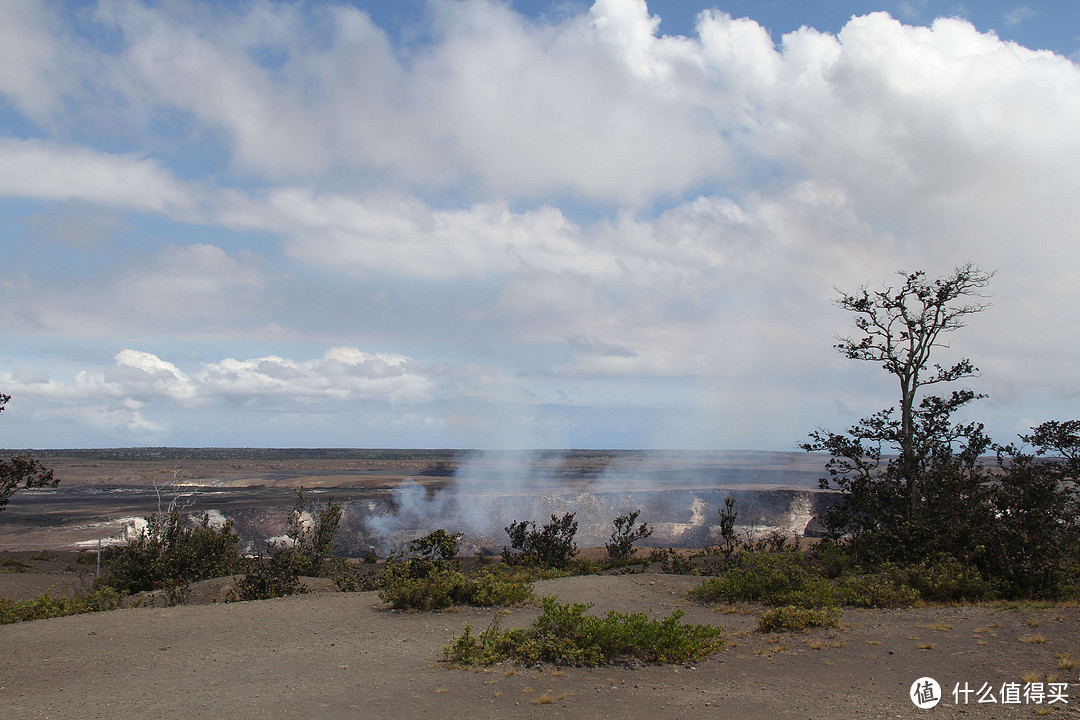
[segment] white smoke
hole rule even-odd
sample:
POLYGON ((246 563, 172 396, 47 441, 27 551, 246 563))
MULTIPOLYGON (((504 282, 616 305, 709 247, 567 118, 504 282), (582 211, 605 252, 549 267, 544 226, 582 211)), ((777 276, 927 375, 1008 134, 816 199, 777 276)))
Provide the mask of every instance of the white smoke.
POLYGON ((453 478, 444 483, 408 478, 392 491, 393 513, 369 516, 365 520, 366 528, 382 541, 385 549, 400 548, 405 542, 437 529, 464 533, 470 544, 497 545, 506 541, 504 528, 518 520, 535 520, 539 526, 548 520, 551 514, 576 511, 574 499, 582 496, 580 483, 563 475, 564 454, 539 451, 481 451, 469 455, 459 466, 453 478))

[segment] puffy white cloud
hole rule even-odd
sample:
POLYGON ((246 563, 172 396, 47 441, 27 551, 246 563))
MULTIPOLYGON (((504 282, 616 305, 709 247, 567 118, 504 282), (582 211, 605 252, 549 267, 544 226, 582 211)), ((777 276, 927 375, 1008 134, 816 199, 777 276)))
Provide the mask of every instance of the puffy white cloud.
MULTIPOLYGON (((320 358, 299 361, 273 356, 242 360, 226 358, 216 362, 203 362, 188 371, 154 353, 126 348, 116 354, 110 366, 80 370, 68 379, 53 377, 48 372, 19 370, 0 373, 0 386, 32 408, 44 403, 42 414, 76 417, 82 422, 106 429, 126 428, 141 433, 167 430, 169 423, 162 419, 174 407, 186 408, 198 413, 211 413, 223 403, 253 403, 287 412, 291 404, 328 409, 358 402, 370 408, 368 415, 385 415, 389 408, 430 403, 444 392, 439 374, 406 356, 388 353, 369 353, 353 347, 333 347, 320 358)), ((405 410, 414 422, 419 422, 419 414, 405 410)))
POLYGON ((19 388, 62 402, 100 391, 132 426, 166 425, 141 403, 284 402, 315 405, 340 399, 425 405, 450 397, 528 406, 615 405, 654 378, 652 402, 680 378, 701 378, 720 407, 783 405, 785 392, 818 404, 842 382, 807 373, 835 371, 828 340, 849 320, 828 305, 832 290, 888 279, 896 269, 925 267, 933 274, 970 259, 995 270, 994 308, 974 322, 963 343, 1006 398, 1077 395, 1068 362, 1075 354, 1080 185, 1080 68, 1066 58, 1021 47, 953 18, 914 28, 880 12, 852 19, 836 36, 805 27, 776 42, 760 24, 712 10, 701 13, 693 37, 669 37, 643 0, 599 0, 586 11, 528 20, 506 3, 483 0, 431 3, 421 41, 389 37, 361 8, 332 4, 101 1, 91 16, 105 42, 66 41, 88 14, 52 15, 49 4, 11 3, 0 10, 0 93, 44 138, 0 137, 0 195, 43 201, 68 201, 111 213, 81 240, 54 228, 92 261, 93 275, 51 268, 47 248, 6 249, 0 287, 0 323, 26 337, 103 337, 115 347, 148 347, 150 339, 256 338, 409 349, 402 355, 336 351, 314 360, 286 360, 275 346, 193 367, 134 353, 67 383, 22 372, 19 388), (164 240, 118 213, 157 213, 175 223, 164 240), (141 235, 132 253, 103 254, 114 231, 141 235))
POLYGON ((402 355, 364 352, 356 348, 338 347, 329 350, 323 357, 316 360, 297 362, 273 356, 247 360, 228 359, 206 365, 197 377, 204 393, 215 397, 267 399, 282 395, 298 398, 316 398, 378 400, 394 403, 414 404, 432 400, 439 385, 409 358, 402 355))
POLYGON ((153 399, 163 398, 182 403, 195 400, 197 391, 191 379, 176 366, 150 353, 128 349, 124 349, 115 356, 115 366, 104 373, 104 385, 115 395, 141 402, 153 399))

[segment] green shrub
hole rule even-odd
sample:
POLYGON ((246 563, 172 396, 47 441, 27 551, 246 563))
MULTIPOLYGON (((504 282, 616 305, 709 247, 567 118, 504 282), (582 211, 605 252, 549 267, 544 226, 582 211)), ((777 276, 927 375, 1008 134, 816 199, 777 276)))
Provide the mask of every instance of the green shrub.
POLYGON ((0 560, 0 572, 11 573, 21 573, 26 572, 32 568, 32 565, 23 561, 8 557, 2 557, 0 560))
POLYGON ((566 568, 577 553, 577 547, 574 541, 578 526, 573 513, 566 513, 560 518, 553 514, 550 521, 537 531, 534 521, 513 522, 505 530, 509 537, 511 549, 519 551, 514 553, 509 548, 503 550, 503 560, 508 564, 529 564, 555 568, 566 568))
POLYGON ((463 533, 449 533, 442 529, 438 529, 423 537, 410 541, 410 553, 412 557, 427 560, 436 560, 451 561, 456 557, 460 541, 463 536, 463 533))
POLYGON ((342 506, 331 498, 321 510, 304 494, 303 487, 295 491, 295 504, 289 518, 286 534, 288 542, 268 544, 269 557, 261 556, 252 564, 250 571, 236 583, 236 597, 241 600, 261 600, 306 592, 299 579, 302 576, 313 577, 334 576, 336 585, 339 579, 348 586, 346 562, 343 558, 331 558, 330 554, 336 549, 334 539, 339 528, 342 515, 342 506), (315 520, 309 525, 304 522, 304 516, 312 516, 315 520))
POLYGON ((334 539, 340 526, 342 511, 341 505, 331 497, 325 506, 316 515, 317 505, 306 497, 302 487, 295 491, 296 501, 290 518, 286 535, 290 542, 287 546, 279 549, 292 555, 289 562, 300 576, 323 577, 327 570, 326 565, 336 547, 334 539), (306 514, 316 518, 310 526, 302 521, 306 514))
POLYGON ((336 563, 331 577, 338 591, 345 592, 373 591, 378 589, 378 573, 357 567, 347 562, 336 563))
POLYGON ((931 602, 972 601, 991 598, 998 595, 996 584, 983 577, 979 570, 952 557, 940 556, 926 559, 919 563, 906 568, 906 582, 917 590, 923 599, 931 602))
POLYGON ((483 571, 471 576, 451 567, 439 568, 419 577, 413 576, 412 559, 401 562, 390 562, 381 574, 378 592, 380 599, 398 609, 435 610, 463 604, 486 607, 522 604, 533 599, 532 583, 508 579, 496 571, 483 571))
POLYGON ((508 633, 499 633, 497 618, 488 628, 477 636, 473 631, 471 623, 467 622, 461 635, 455 635, 449 644, 443 647, 445 659, 454 666, 488 666, 506 658, 513 645, 507 639, 508 633))
POLYGON ((803 630, 812 627, 832 627, 837 624, 842 611, 837 607, 812 608, 792 606, 785 606, 768 609, 762 612, 756 629, 760 632, 781 632, 803 630))
POLYGON ((542 600, 543 612, 529 628, 500 631, 496 622, 477 637, 469 625, 444 648, 445 657, 453 664, 488 665, 506 658, 525 665, 543 662, 594 667, 629 658, 660 662, 684 662, 705 656, 721 644, 722 628, 680 623, 681 610, 662 620, 649 620, 644 613, 608 613, 604 618, 585 614, 591 604, 558 604, 552 596, 542 600))
POLYGON ((0 625, 4 624, 115 609, 119 607, 119 595, 116 590, 110 587, 103 587, 93 592, 68 598, 51 596, 48 591, 30 600, 18 602, 7 598, 0 598, 0 625))
POLYGON ((532 566, 509 566, 487 567, 467 576, 453 560, 461 534, 450 534, 441 529, 410 542, 411 557, 402 560, 390 557, 375 582, 381 600, 398 609, 437 610, 461 604, 484 606, 496 606, 523 603, 532 599, 532 580, 542 571, 532 566))
POLYGON ((649 562, 660 562, 662 572, 666 574, 689 575, 697 574, 697 571, 691 559, 672 548, 655 549, 650 553, 649 562))
POLYGON ((634 550, 634 543, 647 538, 652 535, 652 531, 645 522, 635 527, 636 521, 641 511, 636 511, 626 516, 620 516, 614 522, 614 528, 609 541, 605 546, 608 556, 608 565, 624 564, 632 558, 634 550))
POLYGON ((409 559, 401 562, 388 561, 380 576, 380 587, 378 592, 380 599, 398 609, 438 610, 466 602, 466 579, 463 573, 448 565, 431 566, 419 559, 409 559))
POLYGON ((832 579, 837 578, 853 567, 853 561, 849 549, 842 543, 826 539, 819 543, 809 554, 810 565, 822 576, 832 579))
POLYGON ((219 529, 210 526, 209 517, 205 513, 197 524, 191 524, 184 519, 179 508, 174 505, 166 513, 157 513, 147 517, 147 527, 139 536, 128 541, 125 545, 106 549, 103 554, 104 573, 98 581, 98 586, 110 586, 123 595, 164 588, 173 602, 181 599, 188 583, 244 572, 248 562, 239 554, 239 538, 232 530, 231 520, 219 529))
POLYGON ((307 592, 299 580, 300 569, 296 561, 298 556, 288 550, 279 549, 268 557, 260 557, 253 562, 249 571, 244 577, 236 579, 236 598, 243 601, 270 599, 307 592))
POLYGON ((837 596, 842 604, 861 607, 884 608, 905 607, 913 605, 921 599, 919 591, 907 584, 903 572, 893 565, 887 564, 874 574, 860 575, 850 574, 842 576, 837 582, 836 589, 837 596))
POLYGON ((751 553, 743 551, 738 565, 725 571, 717 577, 706 579, 689 594, 699 602, 760 602, 767 605, 794 605, 802 607, 822 607, 836 604, 835 594, 829 582, 823 578, 810 575, 802 565, 802 554, 796 551, 785 551, 777 553, 751 553))
POLYGON ((525 604, 534 598, 531 581, 519 578, 512 574, 506 574, 497 569, 491 568, 485 568, 475 575, 467 577, 467 604, 485 607, 525 604))

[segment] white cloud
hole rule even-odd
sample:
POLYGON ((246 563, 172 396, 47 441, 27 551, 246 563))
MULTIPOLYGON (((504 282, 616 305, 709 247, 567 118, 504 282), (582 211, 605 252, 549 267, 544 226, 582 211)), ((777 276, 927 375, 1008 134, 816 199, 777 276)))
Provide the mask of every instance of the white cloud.
POLYGON ((206 395, 218 397, 269 399, 280 394, 298 398, 314 398, 378 400, 394 403, 414 404, 431 401, 438 388, 435 380, 426 376, 413 360, 401 355, 379 353, 371 354, 355 348, 339 347, 330 349, 321 359, 299 362, 272 356, 243 361, 231 359, 205 365, 197 378, 206 395))
POLYGON ((376 198, 370 203, 345 197, 312 197, 284 191, 269 199, 272 207, 278 211, 287 231, 286 250, 292 255, 311 263, 359 274, 388 271, 401 276, 428 277, 481 276, 488 273, 507 273, 524 265, 555 269, 573 267, 583 272, 612 270, 610 258, 588 253, 575 238, 577 230, 557 209, 547 208, 513 214, 504 204, 479 204, 463 210, 436 211, 415 200, 376 198))
POLYGON ((161 359, 150 353, 128 349, 124 349, 115 356, 115 366, 104 372, 104 386, 116 396, 133 400, 140 403, 160 398, 182 403, 188 403, 196 399, 197 389, 189 377, 172 363, 161 359))
POLYGON ((294 408, 349 401, 423 406, 413 424, 446 397, 531 406, 615 405, 646 383, 699 377, 727 410, 761 397, 763 415, 789 391, 813 406, 845 381, 806 373, 835 370, 828 339, 849 320, 828 305, 831 290, 887 279, 895 269, 925 267, 933 274, 970 259, 1000 272, 992 287, 995 304, 962 343, 1013 403, 1032 392, 1063 398, 1077 393, 1068 359, 1075 356, 1080 178, 1080 68, 1066 58, 1022 48, 953 18, 914 28, 881 13, 854 18, 835 36, 804 27, 776 43, 760 24, 712 10, 700 14, 695 37, 664 37, 654 13, 641 0, 600 0, 587 11, 530 21, 504 3, 481 0, 431 3, 421 41, 392 39, 359 8, 332 4, 101 1, 86 28, 88 14, 52 15, 49 4, 11 3, 0 10, 0 93, 40 138, 0 137, 0 195, 39 201, 33 212, 46 215, 61 205, 103 213, 84 235, 71 235, 79 217, 50 225, 23 218, 34 234, 60 237, 80 254, 57 257, 59 243, 23 243, 13 220, 0 283, 0 323, 23 338, 107 341, 110 347, 172 347, 182 337, 195 357, 224 358, 196 365, 131 350, 111 364, 61 382, 55 372, 8 374, 16 388, 59 403, 84 402, 95 392, 110 398, 99 418, 148 429, 173 427, 149 408, 188 407, 225 398, 237 407, 275 402, 294 408), (272 343, 312 338, 329 345, 408 349, 399 354, 340 350, 306 361, 272 343), (255 338, 259 348, 227 358, 220 341, 255 338))
POLYGON ((58 22, 49 14, 46 4, 32 0, 10 0, 0 4, 0 92, 28 116, 39 120, 47 119, 63 110, 62 96, 73 88, 72 66, 66 62, 61 47, 64 33, 58 22))
POLYGON ((35 199, 58 200, 75 199, 92 203, 127 206, 134 209, 170 213, 183 218, 190 212, 193 197, 190 191, 155 161, 131 155, 112 155, 77 146, 64 147, 47 141, 0 138, 0 195, 35 199))
POLYGON ((226 358, 216 362, 204 362, 189 370, 149 352, 127 348, 116 353, 111 366, 81 369, 68 379, 51 377, 48 372, 19 370, 0 373, 0 387, 31 407, 61 408, 66 417, 77 417, 83 422, 106 429, 125 427, 141 433, 165 431, 170 423, 162 418, 174 407, 187 408, 202 414, 214 412, 222 403, 256 403, 265 408, 288 409, 294 402, 323 409, 354 403, 369 403, 386 408, 429 403, 443 393, 440 377, 407 356, 388 353, 369 353, 353 347, 334 347, 318 358, 303 361, 271 356, 242 360, 226 358))

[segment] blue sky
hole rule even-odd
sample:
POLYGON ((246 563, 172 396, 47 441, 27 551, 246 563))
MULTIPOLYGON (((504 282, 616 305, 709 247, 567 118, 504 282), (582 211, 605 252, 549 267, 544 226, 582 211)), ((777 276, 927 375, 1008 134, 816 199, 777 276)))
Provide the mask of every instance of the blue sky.
POLYGON ((895 400, 895 387, 880 370, 843 360, 830 346, 851 320, 829 302, 836 290, 888 282, 902 268, 941 274, 969 260, 994 271, 992 306, 953 337, 941 360, 969 356, 983 371, 970 385, 990 396, 971 411, 1003 442, 1042 420, 1077 417, 1080 193, 1080 9, 1072 2, 706 2, 695 0, 308 2, 16 2, 0 3, 0 391, 14 397, 0 421, 0 447, 193 446, 792 448, 817 426, 839 429, 895 400))

